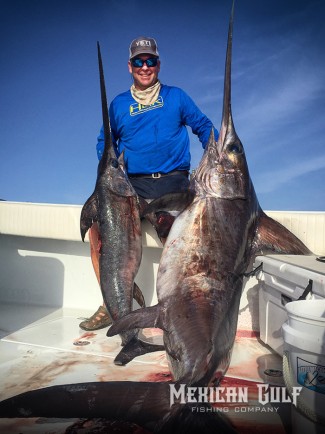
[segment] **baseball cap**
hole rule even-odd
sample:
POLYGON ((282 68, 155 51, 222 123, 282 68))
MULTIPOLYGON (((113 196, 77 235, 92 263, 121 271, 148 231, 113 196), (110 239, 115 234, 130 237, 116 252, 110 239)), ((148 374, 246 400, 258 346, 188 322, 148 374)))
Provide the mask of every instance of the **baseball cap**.
POLYGON ((129 52, 129 59, 131 59, 135 57, 140 54, 149 54, 159 58, 159 54, 157 44, 155 40, 155 39, 149 37, 141 36, 132 41, 130 45, 129 52))

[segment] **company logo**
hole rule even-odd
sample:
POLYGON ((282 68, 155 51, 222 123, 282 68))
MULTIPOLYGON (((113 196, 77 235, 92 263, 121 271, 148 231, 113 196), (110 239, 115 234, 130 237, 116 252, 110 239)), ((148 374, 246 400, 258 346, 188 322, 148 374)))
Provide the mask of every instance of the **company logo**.
MULTIPOLYGON (((170 406, 172 406, 176 401, 181 404, 193 404, 202 403, 206 404, 235 403, 248 403, 248 387, 189 387, 181 383, 177 389, 175 384, 170 384, 170 406)), ((293 387, 291 397, 287 392, 286 387, 270 386, 267 384, 256 384, 257 389, 258 403, 262 406, 271 403, 291 403, 296 406, 297 402, 297 398, 300 394, 302 387, 293 387)), ((191 411, 203 411, 198 409, 205 409, 204 411, 220 411, 220 409, 213 409, 206 407, 199 407, 195 406, 191 411)), ((255 411, 266 411, 265 407, 254 407, 255 411)), ((238 411, 244 412, 242 408, 238 406, 238 411)), ((224 407, 224 411, 226 411, 228 407, 224 407)))
POLYGON ((139 103, 135 103, 130 105, 130 115, 133 116, 138 115, 151 110, 163 107, 164 103, 162 96, 159 96, 157 100, 152 104, 148 105, 144 105, 139 103))
POLYGON ((148 40, 139 40, 141 41, 137 41, 136 44, 138 46, 142 46, 140 47, 147 46, 151 46, 151 42, 148 40))

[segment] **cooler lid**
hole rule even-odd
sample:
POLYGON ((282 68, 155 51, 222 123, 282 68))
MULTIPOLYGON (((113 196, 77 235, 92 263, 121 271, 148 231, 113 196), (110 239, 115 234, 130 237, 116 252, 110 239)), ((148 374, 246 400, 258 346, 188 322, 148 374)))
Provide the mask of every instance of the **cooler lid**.
POLYGON ((321 262, 315 258, 319 257, 315 255, 267 255, 265 256, 257 256, 254 263, 254 269, 262 263, 263 263, 261 272, 267 273, 281 278, 298 285, 299 286, 308 286, 309 280, 313 280, 312 293, 325 298, 325 262, 321 262))

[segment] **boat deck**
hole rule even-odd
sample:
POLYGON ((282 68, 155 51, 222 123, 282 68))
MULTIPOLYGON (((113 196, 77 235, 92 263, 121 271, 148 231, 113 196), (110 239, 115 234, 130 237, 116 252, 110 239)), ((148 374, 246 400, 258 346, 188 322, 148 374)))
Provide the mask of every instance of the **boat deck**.
MULTIPOLYGON (((141 356, 124 367, 115 366, 113 360, 120 348, 120 337, 106 338, 106 329, 90 332, 83 332, 79 327, 80 318, 89 316, 92 312, 84 310, 41 308, 34 306, 2 304, 0 314, 0 374, 1 382, 0 401, 26 391, 59 384, 100 381, 170 381, 170 374, 164 351, 141 356)), ((230 367, 221 385, 248 388, 249 403, 219 403, 219 408, 231 421, 240 433, 260 433, 262 428, 264 433, 291 433, 291 404, 270 404, 262 406, 258 401, 256 384, 267 383, 279 386, 284 385, 282 376, 277 375, 282 369, 282 358, 261 342, 256 335, 247 331, 238 331, 230 367)), ((63 419, 27 418, 25 419, 0 419, 0 433, 12 433, 64 433, 67 427, 71 426, 78 419, 63 419)), ((160 343, 162 338, 160 329, 145 329, 144 338, 150 342, 160 343)))
MULTIPOLYGON (((81 206, 0 202, 0 400, 12 397, 23 392, 53 385, 100 381, 170 381, 170 375, 164 351, 141 356, 124 367, 115 366, 113 361, 120 348, 119 337, 107 338, 105 329, 86 334, 79 327, 80 319, 92 315, 101 302, 100 290, 91 265, 88 243, 81 243, 79 228, 81 206)), ((218 407, 231 421, 240 434, 262 433, 311 434, 324 432, 301 418, 290 403, 260 404, 257 393, 257 385, 262 383, 283 386, 282 367, 282 358, 259 340, 258 284, 254 277, 246 284, 242 295, 238 323, 238 330, 230 367, 220 386, 248 389, 248 403, 232 402, 219 403, 218 407)), ((296 234, 316 254, 325 256, 325 213, 282 213, 274 212, 269 214, 296 234)), ((136 280, 144 295, 147 306, 157 304, 155 281, 162 247, 152 227, 144 222, 143 229, 143 253, 142 262, 136 280)), ((0 434, 63 434, 77 419, 52 419, 38 418, 4 419, 0 420, 0 434)), ((145 329, 144 339, 155 342, 161 342, 161 332, 156 329, 145 329)))

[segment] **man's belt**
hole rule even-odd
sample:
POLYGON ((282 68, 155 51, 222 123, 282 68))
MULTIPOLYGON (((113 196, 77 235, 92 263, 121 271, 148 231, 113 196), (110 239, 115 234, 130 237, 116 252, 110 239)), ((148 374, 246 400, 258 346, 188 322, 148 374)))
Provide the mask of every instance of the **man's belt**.
POLYGON ((170 176, 175 175, 181 175, 188 176, 188 171, 182 170, 176 170, 166 173, 162 173, 158 172, 149 174, 133 174, 129 175, 129 178, 151 178, 158 179, 162 177, 170 176))

